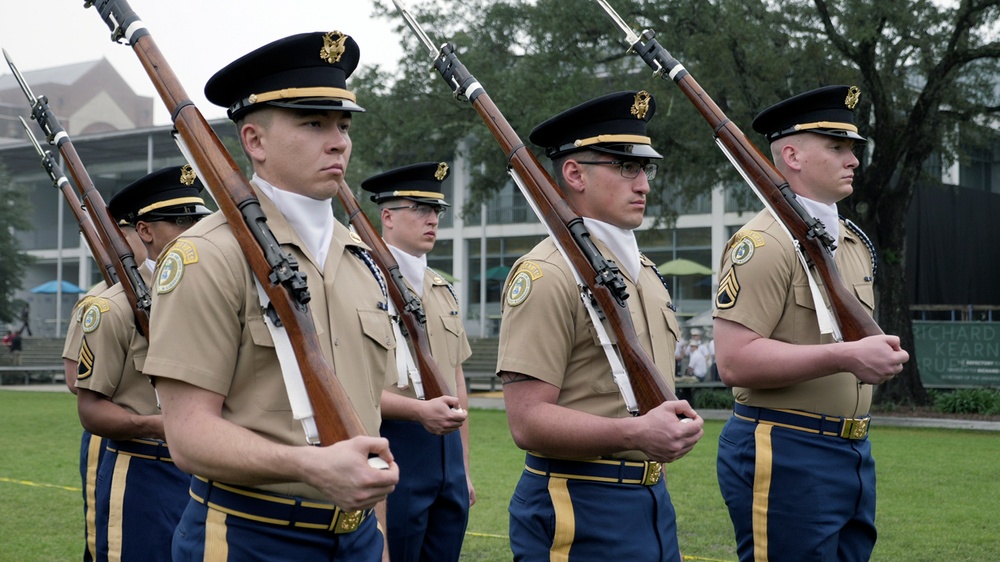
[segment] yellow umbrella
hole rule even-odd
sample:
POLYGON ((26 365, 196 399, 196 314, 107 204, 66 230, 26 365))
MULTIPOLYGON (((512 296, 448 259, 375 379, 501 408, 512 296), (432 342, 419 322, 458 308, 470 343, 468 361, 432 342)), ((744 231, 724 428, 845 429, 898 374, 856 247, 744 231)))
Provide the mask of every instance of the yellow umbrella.
POLYGON ((657 267, 658 271, 663 275, 681 276, 696 275, 713 275, 713 270, 694 261, 681 258, 665 262, 657 267))

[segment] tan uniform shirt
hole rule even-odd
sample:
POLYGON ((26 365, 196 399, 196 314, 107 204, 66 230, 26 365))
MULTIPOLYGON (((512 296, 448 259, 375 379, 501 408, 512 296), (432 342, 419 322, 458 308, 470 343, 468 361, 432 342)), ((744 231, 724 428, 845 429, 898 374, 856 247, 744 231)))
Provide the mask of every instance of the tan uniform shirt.
MULTIPOLYGON (((139 415, 154 415, 160 413, 154 390, 148 378, 142 372, 148 341, 136 330, 135 317, 122 284, 118 283, 90 301, 82 316, 81 325, 83 334, 78 364, 77 387, 100 393, 129 412, 139 415)), ((152 276, 145 266, 139 266, 140 273, 148 287, 152 276)))
MULTIPOLYGON (((197 223, 163 252, 158 264, 151 327, 152 337, 145 367, 147 375, 179 380, 224 396, 223 418, 273 441, 290 445, 305 445, 303 426, 294 420, 271 335, 264 321, 251 269, 221 212, 197 223)), ((347 249, 364 245, 338 222, 322 272, 293 229, 265 195, 256 193, 268 218, 267 223, 284 250, 296 257, 300 272, 306 275, 311 297, 309 304, 323 355, 336 372, 368 434, 377 436, 380 423, 379 399, 392 362, 395 345, 385 297, 369 266, 347 249)), ((301 483, 260 486, 276 493, 326 500, 316 489, 301 483)))
POLYGON ((108 288, 106 282, 101 281, 89 290, 86 294, 75 306, 73 310, 72 315, 67 327, 67 332, 62 353, 62 358, 70 361, 77 362, 79 358, 80 346, 82 339, 82 318, 85 311, 88 307, 91 299, 103 292, 108 288))
MULTIPOLYGON (((738 323, 767 338, 799 345, 834 343, 831 335, 821 336, 806 273, 795 253, 790 239, 770 213, 765 209, 729 240, 720 268, 722 274, 715 316, 738 323)), ((784 408, 845 417, 856 417, 867 413, 871 402, 872 387, 861 383, 852 373, 842 372, 783 388, 771 389, 733 388, 734 396, 738 402, 757 407, 784 408)), ((874 307, 872 256, 862 240, 842 224, 835 261, 845 285, 850 287, 870 314, 874 307)))
MULTIPOLYGON (((455 396, 457 381, 456 370, 472 353, 457 302, 447 281, 428 268, 424 274, 424 293, 421 298, 426 318, 426 330, 433 359, 437 364, 443 379, 449 386, 448 391, 455 396)), ((393 374, 387 380, 388 384, 386 388, 389 392, 416 399, 416 394, 412 384, 403 389, 398 388, 398 376, 393 374)))
MULTIPOLYGON (((559 387, 558 405, 571 409, 614 418, 630 416, 611 374, 610 366, 580 295, 570 267, 550 238, 543 241, 516 263, 507 281, 502 316, 497 370, 524 374, 559 387)), ((652 359, 670 388, 674 387, 674 351, 680 330, 671 306, 671 297, 653 268, 653 263, 643 256, 638 285, 623 272, 629 295, 627 302, 639 342, 652 359)), ((622 458, 645 459, 637 450, 614 455, 622 458)), ((599 250, 610 260, 615 258, 604 245, 597 241, 599 250)), ((609 337, 614 341, 614 333, 608 328, 609 337)))

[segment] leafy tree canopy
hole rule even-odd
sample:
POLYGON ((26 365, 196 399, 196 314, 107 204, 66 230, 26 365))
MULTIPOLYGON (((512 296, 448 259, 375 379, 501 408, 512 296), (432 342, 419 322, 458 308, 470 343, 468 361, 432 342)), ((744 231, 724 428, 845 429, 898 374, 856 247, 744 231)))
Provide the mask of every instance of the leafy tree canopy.
POLYGON ((14 299, 14 292, 20 290, 25 269, 34 260, 29 256, 21 252, 18 241, 14 235, 14 230, 28 230, 32 227, 27 217, 30 217, 28 195, 26 190, 13 185, 6 167, 0 164, 0 261, 3 265, 0 269, 0 322, 7 323, 19 318, 23 302, 14 299))

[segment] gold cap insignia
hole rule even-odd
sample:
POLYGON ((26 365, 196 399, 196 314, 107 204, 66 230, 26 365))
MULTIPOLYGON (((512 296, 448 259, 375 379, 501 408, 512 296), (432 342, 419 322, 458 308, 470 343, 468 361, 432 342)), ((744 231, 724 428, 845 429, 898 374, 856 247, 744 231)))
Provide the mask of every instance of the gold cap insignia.
POLYGON ((195 172, 191 166, 187 164, 181 167, 181 173, 180 182, 185 185, 190 186, 194 183, 197 177, 195 172))
POLYGON ((860 89, 856 86, 850 86, 847 96, 845 100, 845 104, 848 108, 853 110, 858 102, 860 97, 860 89))
POLYGON ((635 96, 635 100, 631 108, 630 113, 638 119, 644 119, 649 109, 650 94, 644 90, 641 90, 635 96))
POLYGON ((323 36, 324 44, 319 53, 320 58, 331 64, 337 63, 346 50, 344 45, 348 36, 338 31, 332 31, 323 36))
POLYGON ((445 162, 440 162, 434 174, 434 178, 439 181, 443 181, 447 175, 449 167, 445 162))

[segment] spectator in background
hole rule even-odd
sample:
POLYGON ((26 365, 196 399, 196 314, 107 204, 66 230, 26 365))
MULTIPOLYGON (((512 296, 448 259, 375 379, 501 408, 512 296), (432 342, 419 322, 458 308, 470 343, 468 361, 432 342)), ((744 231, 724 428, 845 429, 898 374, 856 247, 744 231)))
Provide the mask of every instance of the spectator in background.
POLYGON ((21 361, 22 340, 19 332, 12 330, 10 330, 7 336, 4 337, 2 341, 3 345, 9 346, 12 359, 12 365, 16 366, 20 365, 21 361))
POLYGON ((30 308, 28 304, 25 304, 21 312, 20 317, 22 322, 22 326, 18 334, 22 334, 26 329, 28 336, 31 336, 32 334, 29 323, 30 313, 30 308))
POLYGON ((689 362, 686 371, 686 375, 695 377, 699 383, 704 381, 708 371, 707 350, 707 346, 700 346, 698 341, 693 341, 689 346, 689 362))

